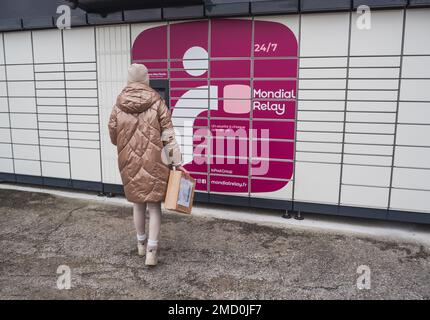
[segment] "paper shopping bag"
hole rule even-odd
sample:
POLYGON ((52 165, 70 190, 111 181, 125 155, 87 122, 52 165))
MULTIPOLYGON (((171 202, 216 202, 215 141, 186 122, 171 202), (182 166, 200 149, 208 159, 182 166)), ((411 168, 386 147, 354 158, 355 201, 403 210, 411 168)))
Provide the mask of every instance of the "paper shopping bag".
POLYGON ((194 194, 195 186, 195 180, 191 177, 186 176, 182 171, 176 170, 171 170, 169 175, 169 179, 167 189, 164 205, 165 209, 176 211, 178 212, 190 214, 192 209, 193 203, 194 194))

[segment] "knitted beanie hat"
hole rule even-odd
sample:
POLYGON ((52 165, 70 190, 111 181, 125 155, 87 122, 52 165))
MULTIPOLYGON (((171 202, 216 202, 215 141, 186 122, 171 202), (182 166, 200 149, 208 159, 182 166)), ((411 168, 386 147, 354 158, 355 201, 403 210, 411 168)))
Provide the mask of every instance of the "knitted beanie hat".
POLYGON ((128 78, 127 80, 128 84, 135 82, 140 82, 149 85, 149 76, 147 67, 145 66, 146 65, 133 63, 128 68, 128 78))

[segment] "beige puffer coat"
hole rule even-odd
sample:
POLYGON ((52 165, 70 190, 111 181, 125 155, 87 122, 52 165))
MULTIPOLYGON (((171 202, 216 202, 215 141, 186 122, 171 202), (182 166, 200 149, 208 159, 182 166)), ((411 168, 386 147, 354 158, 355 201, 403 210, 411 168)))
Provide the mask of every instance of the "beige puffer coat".
POLYGON ((164 101, 157 92, 146 84, 141 82, 130 82, 119 95, 111 113, 108 126, 111 142, 117 146, 118 156, 118 163, 125 194, 128 201, 137 203, 148 202, 157 202, 164 201, 169 173, 168 164, 180 165, 182 160, 178 146, 176 142, 170 113, 164 101), (162 160, 162 152, 167 152, 171 157, 164 155, 162 160))

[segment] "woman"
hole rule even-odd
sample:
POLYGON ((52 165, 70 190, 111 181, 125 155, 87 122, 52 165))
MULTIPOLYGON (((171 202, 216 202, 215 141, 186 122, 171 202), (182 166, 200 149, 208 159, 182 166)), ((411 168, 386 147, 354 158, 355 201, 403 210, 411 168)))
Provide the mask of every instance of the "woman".
POLYGON ((119 171, 124 188, 125 195, 128 201, 133 202, 133 215, 138 241, 138 254, 143 257, 146 251, 145 265, 156 265, 158 261, 157 249, 161 222, 161 202, 165 197, 169 173, 169 164, 173 165, 188 175, 187 171, 181 166, 182 158, 175 136, 170 113, 164 101, 156 91, 149 86, 149 77, 147 68, 141 64, 132 64, 128 69, 128 84, 120 93, 112 110, 108 126, 111 142, 117 146, 119 171), (147 237, 145 231, 145 213, 147 208, 149 213, 149 232, 147 237))

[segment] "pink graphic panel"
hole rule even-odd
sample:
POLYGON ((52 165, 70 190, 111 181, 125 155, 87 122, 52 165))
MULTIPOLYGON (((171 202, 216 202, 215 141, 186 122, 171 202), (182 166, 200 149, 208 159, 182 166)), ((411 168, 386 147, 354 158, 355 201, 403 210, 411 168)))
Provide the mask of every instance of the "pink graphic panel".
MULTIPOLYGON (((191 148, 185 157, 185 166, 198 181, 196 190, 228 193, 271 192, 284 188, 292 178, 293 171, 297 78, 297 41, 293 32, 286 26, 278 22, 243 19, 214 19, 210 20, 173 23, 168 27, 157 27, 143 31, 133 45, 133 60, 141 60, 144 64, 147 59, 163 60, 170 56, 169 69, 170 103, 175 127, 183 126, 184 119, 191 120, 192 136, 183 146, 191 148), (165 51, 168 38, 170 53, 165 51)), ((165 61, 147 62, 151 71, 162 71, 166 66, 165 61)))

